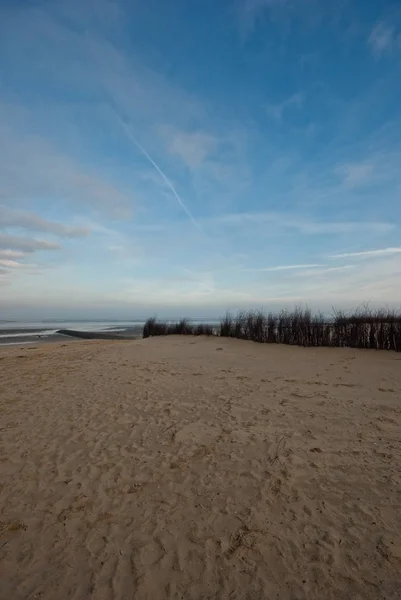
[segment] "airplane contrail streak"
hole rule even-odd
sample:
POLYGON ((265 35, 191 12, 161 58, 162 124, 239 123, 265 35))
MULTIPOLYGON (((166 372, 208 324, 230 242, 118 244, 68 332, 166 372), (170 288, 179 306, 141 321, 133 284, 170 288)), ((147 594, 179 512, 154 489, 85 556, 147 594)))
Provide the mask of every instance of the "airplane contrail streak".
POLYGON ((130 139, 150 163, 159 174, 165 183, 171 191, 176 199, 179 205, 193 224, 198 230, 203 231, 199 224, 188 209, 184 203, 173 185, 169 179, 145 149, 138 141, 131 131, 127 124, 117 115, 115 115, 121 125, 130 139))

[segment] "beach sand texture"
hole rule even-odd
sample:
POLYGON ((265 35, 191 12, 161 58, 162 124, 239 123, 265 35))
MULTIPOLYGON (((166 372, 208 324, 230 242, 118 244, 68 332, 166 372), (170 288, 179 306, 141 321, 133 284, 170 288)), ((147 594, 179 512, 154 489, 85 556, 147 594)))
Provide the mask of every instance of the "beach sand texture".
POLYGON ((32 349, 0 348, 1 448, 0 532, 1 598, 7 600, 33 599, 50 600, 156 600, 173 599, 288 600, 401 599, 401 355, 383 351, 278 346, 218 338, 173 337, 130 342, 79 342, 45 345, 32 349))

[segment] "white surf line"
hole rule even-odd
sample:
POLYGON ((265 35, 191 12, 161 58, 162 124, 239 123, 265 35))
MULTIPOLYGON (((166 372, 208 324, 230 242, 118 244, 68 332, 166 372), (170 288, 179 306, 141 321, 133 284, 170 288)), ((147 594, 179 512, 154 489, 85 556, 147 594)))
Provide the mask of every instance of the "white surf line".
POLYGON ((13 345, 24 345, 28 344, 41 343, 36 340, 37 341, 28 341, 10 342, 0 342, 0 347, 4 346, 13 345))

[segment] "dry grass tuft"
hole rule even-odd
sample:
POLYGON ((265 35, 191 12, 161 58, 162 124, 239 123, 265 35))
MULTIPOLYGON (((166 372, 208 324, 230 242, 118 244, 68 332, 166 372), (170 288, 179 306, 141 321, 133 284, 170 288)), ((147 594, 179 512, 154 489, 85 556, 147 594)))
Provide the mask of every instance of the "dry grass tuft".
POLYGON ((144 327, 143 337, 174 334, 195 335, 216 335, 254 341, 260 343, 278 343, 308 347, 319 346, 345 347, 401 351, 401 313, 387 309, 371 310, 367 307, 348 313, 335 310, 331 320, 325 319, 322 313, 312 314, 311 310, 296 307, 293 311, 284 310, 278 313, 265 314, 261 311, 240 312, 236 317, 228 313, 222 319, 218 328, 205 324, 194 325, 187 319, 183 319, 176 323, 159 322, 156 318, 147 319, 144 327))

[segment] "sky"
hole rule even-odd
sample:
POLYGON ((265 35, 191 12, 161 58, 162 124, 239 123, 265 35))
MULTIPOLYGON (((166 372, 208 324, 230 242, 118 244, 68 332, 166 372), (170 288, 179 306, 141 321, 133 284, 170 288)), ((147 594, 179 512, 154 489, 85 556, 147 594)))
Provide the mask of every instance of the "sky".
POLYGON ((0 318, 136 318, 140 316, 219 316, 227 310, 254 308, 273 310, 307 304, 311 309, 350 308, 360 305, 401 307, 401 2, 395 0, 171 0, 0 0, 0 318))

